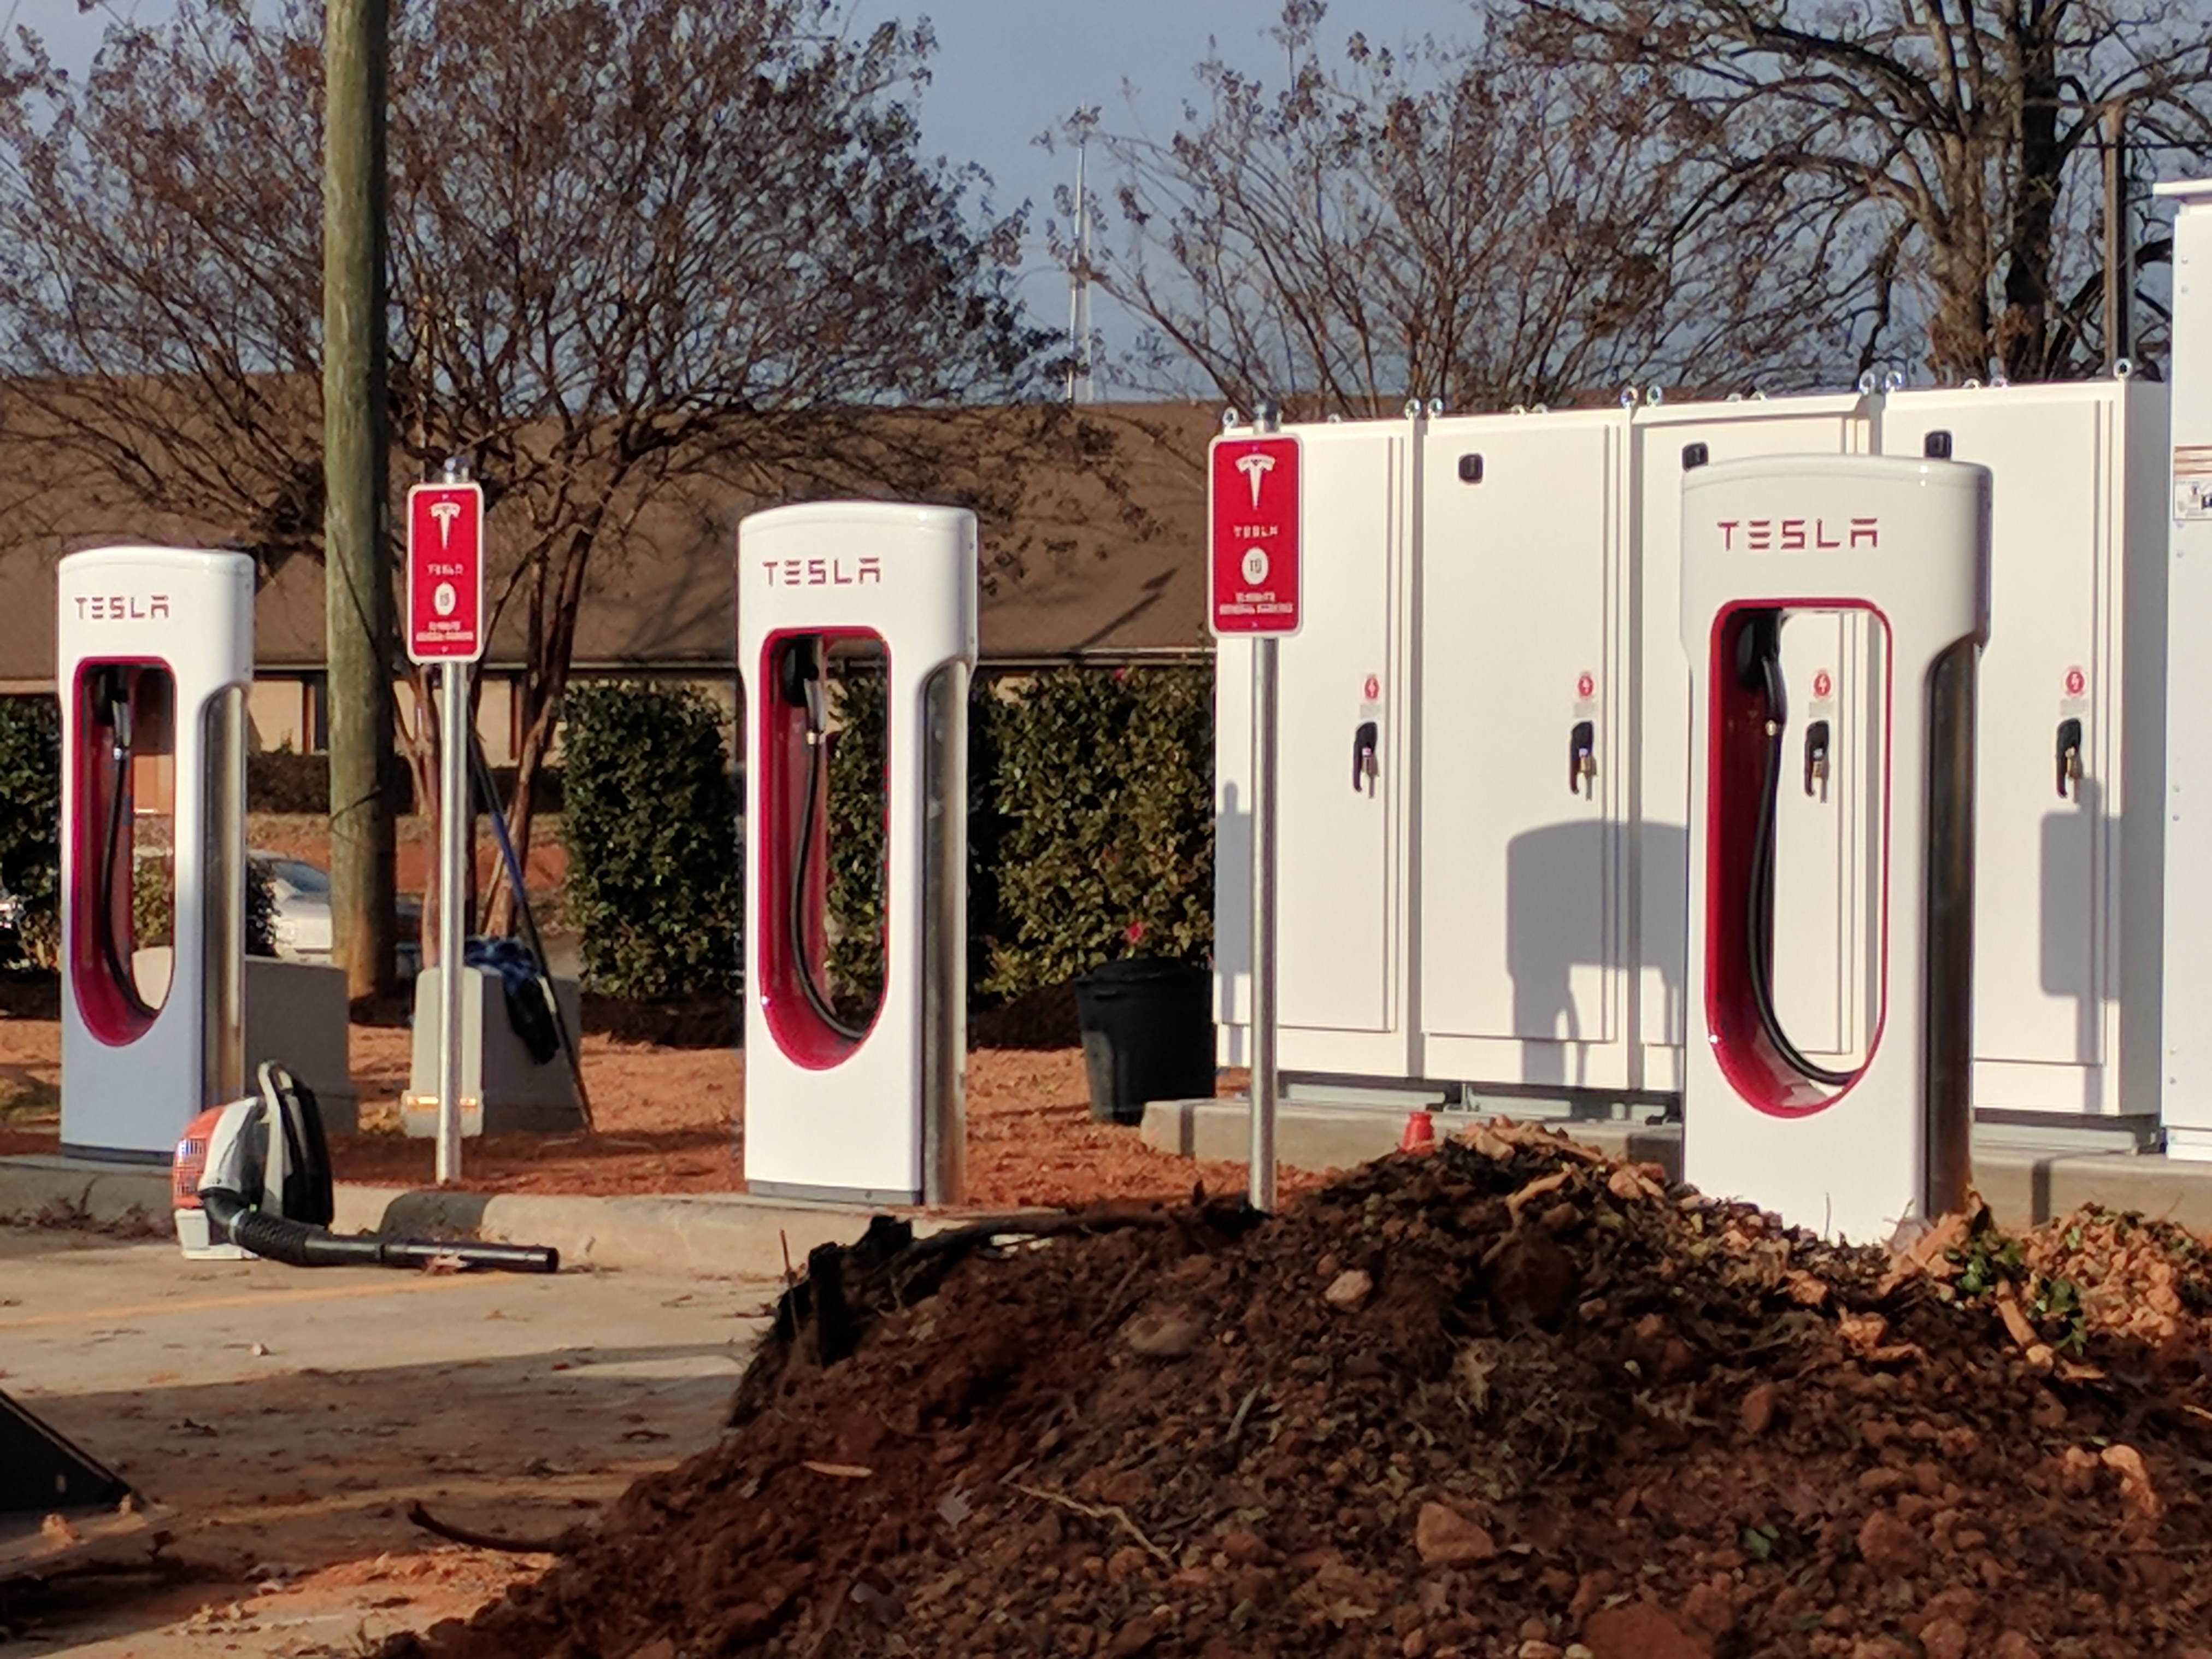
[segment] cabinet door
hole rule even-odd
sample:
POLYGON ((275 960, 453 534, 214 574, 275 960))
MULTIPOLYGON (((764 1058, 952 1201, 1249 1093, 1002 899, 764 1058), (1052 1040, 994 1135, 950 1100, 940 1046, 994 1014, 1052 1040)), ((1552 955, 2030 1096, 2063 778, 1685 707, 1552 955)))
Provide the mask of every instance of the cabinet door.
POLYGON ((2103 960, 2099 876, 2108 819, 2119 810, 2103 784, 2107 757, 2100 717, 2108 702, 2100 679, 2099 574, 2108 555, 2105 530, 2110 446, 2106 404, 2079 395, 2041 399, 2014 392, 1918 404, 1899 397, 1885 416, 1884 447, 1899 454, 1920 454, 1927 430, 1950 430, 1954 458, 1993 469, 1990 638, 1979 658, 1976 741, 1974 1052, 1976 1060, 2095 1065, 2103 1060, 2103 960), (2061 737, 2078 737, 2081 777, 2060 790, 2061 737))
POLYGON ((1609 1042, 1620 957, 1620 740, 1612 635, 1624 422, 1553 418, 1441 422, 1430 429, 1422 472, 1421 1003, 1425 1029, 1439 1035, 1547 1042, 1609 1042))
POLYGON ((1788 714, 1776 795, 1773 989, 1776 1013, 1785 1035, 1802 1054, 1831 1070, 1851 1070, 1863 1063, 1879 1013, 1878 895, 1881 882, 1882 752, 1879 622, 1863 611, 1794 611, 1784 618, 1780 638, 1788 714))
POLYGON ((1853 398, 1820 398, 1670 408, 1638 414, 1634 427, 1639 629, 1642 648, 1639 775, 1633 811, 1638 843, 1640 1009, 1638 1040, 1648 1045, 1679 1046, 1684 1040, 1690 709, 1689 664, 1680 641, 1680 537, 1682 459, 1686 447, 1701 444, 1711 463, 1779 454, 1852 453, 1866 447, 1867 424, 1863 405, 1853 398))
POLYGON ((1396 1016, 1395 958, 1401 936, 1395 847, 1401 783, 1395 715, 1404 699, 1393 680, 1396 587, 1405 518, 1406 428, 1345 426, 1304 428, 1302 631, 1279 645, 1278 782, 1279 1020, 1285 1026, 1374 1032, 1393 1030, 1396 1016))

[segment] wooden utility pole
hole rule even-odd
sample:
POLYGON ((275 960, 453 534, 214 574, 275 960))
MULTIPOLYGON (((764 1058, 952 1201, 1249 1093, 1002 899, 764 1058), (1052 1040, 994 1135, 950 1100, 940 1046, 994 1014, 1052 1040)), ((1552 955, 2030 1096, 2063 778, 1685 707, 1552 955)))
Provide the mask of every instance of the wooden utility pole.
POLYGON ((387 489, 385 161, 388 0, 327 0, 324 44, 326 112, 324 199, 325 595, 332 951, 354 998, 387 991, 393 984, 393 817, 388 786, 393 759, 393 599, 385 532, 387 489))
POLYGON ((2128 176, 2125 144, 2126 104, 2116 101, 2104 109, 2104 327, 2106 372, 2112 373, 2119 362, 2132 356, 2132 311, 2134 272, 2127 193, 2128 176))

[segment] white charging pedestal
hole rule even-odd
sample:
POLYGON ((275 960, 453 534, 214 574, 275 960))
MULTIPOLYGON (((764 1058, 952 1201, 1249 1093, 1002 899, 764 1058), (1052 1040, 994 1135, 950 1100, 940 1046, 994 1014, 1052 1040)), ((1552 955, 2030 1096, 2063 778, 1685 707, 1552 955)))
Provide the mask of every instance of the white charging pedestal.
POLYGON ((746 684, 744 1176, 751 1192, 873 1204, 958 1201, 964 1160, 967 691, 976 654, 976 528, 973 514, 958 508, 834 501, 779 508, 745 518, 738 532, 738 660, 746 684), (880 998, 870 1017, 839 1006, 828 981, 828 753, 841 740, 825 678, 831 659, 856 652, 879 662, 884 686, 884 866, 880 998))
POLYGON ((63 717, 61 1144, 72 1154, 167 1160, 184 1128, 200 1111, 243 1092, 243 1030, 246 699, 252 672, 254 564, 246 554, 123 545, 78 553, 60 562, 57 679, 63 717), (140 951, 133 921, 134 881, 141 860, 169 857, 173 919, 166 969, 159 950, 140 951), (141 819, 167 811, 169 848, 139 832, 141 819))
POLYGON ((1989 473, 1963 463, 1859 457, 1786 457, 1694 468, 1683 481, 1681 635, 1692 665, 1687 995, 1691 1024, 1684 1102, 1684 1176, 1711 1196, 1748 1200, 1828 1236, 1875 1243, 1960 1202, 1966 1187, 1970 1106, 1974 690, 1977 651, 1987 635, 1989 473), (1855 749, 1868 926, 1845 978, 1874 1010, 1863 1058, 1848 1072, 1809 1062, 1787 1031, 1787 987, 1777 988, 1775 938, 1809 920, 1774 896, 1804 889, 1776 878, 1777 793, 1826 786, 1801 709, 1826 695, 1820 687, 1786 685, 1779 638, 1790 616, 1855 612, 1870 623, 1874 710, 1855 749))

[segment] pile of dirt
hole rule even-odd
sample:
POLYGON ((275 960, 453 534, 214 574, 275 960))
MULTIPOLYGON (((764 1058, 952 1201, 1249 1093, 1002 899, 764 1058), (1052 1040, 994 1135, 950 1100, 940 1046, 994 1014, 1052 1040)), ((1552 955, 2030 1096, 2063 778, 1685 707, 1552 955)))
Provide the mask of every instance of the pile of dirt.
POLYGON ((1491 1126, 1434 1152, 1368 1165, 1256 1226, 1228 1206, 1069 1215, 1035 1236, 902 1242, 888 1225, 851 1253, 818 1258, 740 1389, 726 1439, 672 1472, 639 1483, 550 1573, 471 1620, 395 1642, 388 1655, 634 1659, 702 1656, 1514 1656, 1520 1659, 1692 1659, 1790 1654, 1899 1659, 2212 1655, 2212 1532, 2199 1488, 2212 1468, 2212 1281, 2199 1243, 2174 1228, 2092 1212, 2019 1239, 1954 1217, 1900 1256, 1831 1246, 1535 1131, 1491 1126))

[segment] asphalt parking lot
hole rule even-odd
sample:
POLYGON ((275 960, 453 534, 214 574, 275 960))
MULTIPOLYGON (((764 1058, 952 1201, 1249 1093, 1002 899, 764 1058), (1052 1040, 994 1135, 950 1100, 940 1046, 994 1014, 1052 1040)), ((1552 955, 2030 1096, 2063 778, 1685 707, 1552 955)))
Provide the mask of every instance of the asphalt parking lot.
POLYGON ((589 1515, 635 1478, 710 1443, 775 1286, 763 1283, 635 1273, 566 1273, 553 1278, 286 1268, 271 1263, 187 1263, 172 1244, 40 1229, 0 1229, 0 1388, 133 1483, 157 1509, 153 1528, 40 1579, 0 1580, 0 1642, 9 1651, 155 1659, 218 1653, 351 1655, 394 1631, 463 1613, 545 1561, 444 1543, 409 1522, 410 1503, 457 1525, 508 1539, 548 1538, 589 1515))

